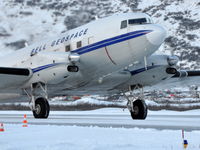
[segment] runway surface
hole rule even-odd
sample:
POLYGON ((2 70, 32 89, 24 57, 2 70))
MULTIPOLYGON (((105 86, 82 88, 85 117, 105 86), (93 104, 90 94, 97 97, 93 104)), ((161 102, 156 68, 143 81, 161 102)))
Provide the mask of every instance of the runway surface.
POLYGON ((109 109, 103 109, 99 111, 80 111, 54 112, 52 111, 48 119, 36 119, 32 116, 31 112, 15 111, 0 111, 0 122, 4 123, 17 124, 21 124, 23 120, 23 114, 27 114, 28 124, 41 125, 62 125, 67 126, 71 125, 82 126, 89 126, 108 127, 121 128, 119 127, 128 128, 147 128, 164 129, 177 130, 184 129, 189 131, 194 130, 200 130, 200 116, 198 111, 186 113, 182 112, 183 113, 177 112, 167 111, 163 112, 159 111, 154 112, 150 112, 146 120, 132 120, 130 114, 126 111, 122 111, 122 109, 115 109, 117 110, 109 109))

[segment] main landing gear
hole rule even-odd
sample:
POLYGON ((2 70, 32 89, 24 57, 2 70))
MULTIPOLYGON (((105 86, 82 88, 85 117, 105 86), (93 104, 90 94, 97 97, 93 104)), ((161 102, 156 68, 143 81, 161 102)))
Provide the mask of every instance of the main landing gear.
POLYGON ((33 113, 33 116, 36 118, 48 118, 49 114, 50 108, 48 101, 48 97, 46 85, 42 83, 33 83, 31 87, 30 92, 27 91, 29 90, 24 90, 26 94, 30 97, 30 107, 33 113))
POLYGON ((35 100, 35 109, 31 111, 33 111, 33 116, 36 118, 48 118, 49 113, 50 109, 49 103, 48 103, 47 99, 46 99, 42 97, 38 98, 35 100))
POLYGON ((138 119, 143 120, 147 117, 147 113, 148 111, 147 106, 144 100, 143 101, 144 93, 143 95, 143 90, 142 88, 141 90, 139 86, 134 87, 134 90, 137 89, 140 89, 140 94, 138 97, 135 97, 133 93, 131 91, 131 96, 129 96, 125 95, 125 92, 124 95, 125 96, 128 101, 127 103, 127 107, 130 112, 132 119, 138 119))

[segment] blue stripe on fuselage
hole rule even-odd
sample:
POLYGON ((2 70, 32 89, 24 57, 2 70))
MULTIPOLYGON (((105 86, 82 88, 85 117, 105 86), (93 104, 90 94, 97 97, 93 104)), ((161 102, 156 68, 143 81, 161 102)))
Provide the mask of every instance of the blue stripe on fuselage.
POLYGON ((131 32, 121 35, 111 38, 95 43, 81 48, 71 51, 72 53, 76 53, 81 55, 82 54, 95 50, 99 49, 100 48, 114 44, 127 40, 141 36, 146 34, 152 31, 153 30, 141 30, 137 31, 131 32))
POLYGON ((55 64, 50 64, 42 66, 32 69, 33 73, 46 69, 57 65, 61 64, 63 63, 53 63, 55 64))

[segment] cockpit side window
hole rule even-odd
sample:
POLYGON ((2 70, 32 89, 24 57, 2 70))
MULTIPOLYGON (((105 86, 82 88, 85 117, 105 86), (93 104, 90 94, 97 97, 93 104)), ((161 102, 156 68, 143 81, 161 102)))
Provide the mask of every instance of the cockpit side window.
POLYGON ((121 22, 121 26, 120 29, 123 29, 127 27, 127 20, 125 20, 121 22))
POLYGON ((128 24, 146 24, 147 23, 147 19, 145 18, 140 18, 136 19, 132 19, 128 20, 128 24))

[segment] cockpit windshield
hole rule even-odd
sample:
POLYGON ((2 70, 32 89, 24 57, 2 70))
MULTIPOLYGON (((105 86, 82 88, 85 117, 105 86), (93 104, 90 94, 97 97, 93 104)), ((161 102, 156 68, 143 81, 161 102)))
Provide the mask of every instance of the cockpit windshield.
POLYGON ((130 19, 128 20, 128 24, 132 24, 130 25, 135 24, 144 24, 148 23, 146 18, 139 18, 135 19, 130 19))
POLYGON ((121 24, 120 29, 123 29, 128 27, 128 25, 132 26, 133 25, 137 25, 148 24, 152 24, 153 22, 151 18, 149 17, 145 17, 147 18, 141 18, 129 19, 128 21, 126 20, 121 21, 121 24))

